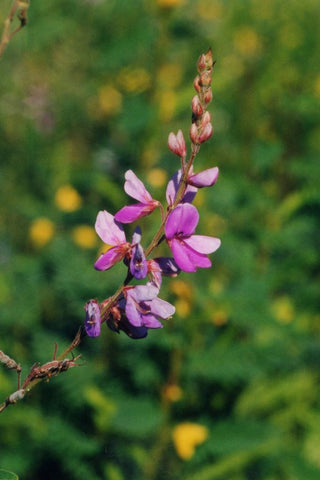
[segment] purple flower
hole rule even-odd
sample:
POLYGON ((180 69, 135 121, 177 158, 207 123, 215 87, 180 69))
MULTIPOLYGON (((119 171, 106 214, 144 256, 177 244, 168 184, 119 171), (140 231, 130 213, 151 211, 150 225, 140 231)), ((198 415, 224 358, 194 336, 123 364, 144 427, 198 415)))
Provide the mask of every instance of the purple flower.
POLYGON ((85 324, 85 330, 88 336, 93 337, 100 336, 101 322, 100 308, 98 302, 95 300, 89 300, 85 306, 86 315, 85 324))
MULTIPOLYGON (((182 176, 182 170, 180 169, 172 176, 168 183, 166 191, 166 197, 168 205, 173 205, 179 188, 182 176)), ((183 197, 180 203, 192 203, 193 200, 197 192, 197 188, 189 184, 186 189, 183 197)))
POLYGON ((139 203, 123 207, 123 208, 116 213, 115 218, 118 221, 122 223, 130 223, 142 217, 150 214, 154 209, 160 205, 159 201, 153 199, 150 194, 146 189, 144 185, 137 177, 132 170, 128 170, 125 174, 126 181, 124 187, 125 192, 130 196, 135 199, 139 201, 139 203))
POLYGON ((106 322, 109 328, 113 331, 120 333, 120 331, 124 331, 130 338, 135 339, 139 339, 144 338, 148 335, 148 330, 146 326, 137 327, 133 326, 128 320, 126 316, 124 311, 125 305, 125 299, 122 297, 116 306, 112 307, 109 317, 106 322))
POLYGON ((173 277, 177 276, 180 272, 180 270, 176 263, 174 259, 170 257, 161 257, 149 260, 148 261, 148 272, 151 274, 153 281, 158 288, 160 288, 162 281, 162 275, 173 277))
POLYGON ((177 264, 183 271, 190 272, 195 272, 198 267, 207 268, 211 266, 211 260, 205 255, 213 252, 218 249, 221 243, 218 238, 201 235, 193 235, 199 220, 199 215, 197 209, 189 203, 185 203, 177 206, 168 216, 165 227, 165 233, 167 241, 172 251, 175 260, 177 264))
MULTIPOLYGON (((188 184, 183 197, 181 203, 192 203, 193 200, 197 192, 198 188, 208 187, 214 185, 218 177, 219 171, 218 167, 213 167, 205 170, 196 174, 194 174, 191 167, 188 175, 187 182, 188 184)), ((182 172, 181 169, 175 173, 169 181, 166 192, 166 197, 168 205, 173 205, 177 192, 179 188, 182 176, 182 172)))
POLYGON ((100 238, 107 244, 113 246, 105 253, 101 254, 94 266, 98 270, 106 270, 112 267, 116 263, 122 260, 131 249, 131 245, 126 240, 125 234, 121 225, 115 221, 113 216, 106 211, 100 211, 98 214, 95 225, 95 229, 100 238))
POLYGON ((130 262, 130 270, 132 275, 137 279, 142 279, 146 277, 148 269, 148 267, 143 248, 140 243, 141 239, 141 232, 140 227, 137 227, 132 237, 132 254, 130 262))
POLYGON ((188 181, 187 179, 188 184, 198 188, 213 186, 217 180, 219 172, 219 171, 218 167, 214 167, 205 170, 196 174, 190 173, 192 174, 188 175, 188 181))
POLYGON ((163 327, 158 318, 167 319, 173 315, 175 311, 175 307, 169 303, 157 297, 159 290, 155 285, 150 282, 145 285, 140 285, 132 287, 127 287, 125 290, 126 303, 125 310, 126 315, 130 323, 135 327, 159 328, 163 327))

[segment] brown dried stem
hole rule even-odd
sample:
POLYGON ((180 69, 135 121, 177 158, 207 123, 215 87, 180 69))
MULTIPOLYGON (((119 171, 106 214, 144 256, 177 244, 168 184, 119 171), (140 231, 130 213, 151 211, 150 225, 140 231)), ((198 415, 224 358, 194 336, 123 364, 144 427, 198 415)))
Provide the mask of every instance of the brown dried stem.
POLYGON ((37 362, 31 368, 20 389, 20 382, 21 366, 8 356, 4 352, 0 351, 0 362, 7 366, 7 368, 16 370, 18 375, 18 389, 7 397, 5 401, 0 406, 0 413, 4 411, 9 406, 24 398, 25 394, 30 392, 31 389, 38 383, 45 379, 48 381, 51 377, 56 376, 63 372, 67 371, 68 369, 80 365, 74 362, 81 356, 72 357, 72 359, 67 358, 67 355, 73 351, 79 344, 81 339, 81 327, 77 333, 74 339, 66 350, 56 358, 57 343, 55 345, 54 354, 52 360, 40 366, 37 362))
POLYGON ((0 59, 11 38, 27 24, 27 11, 29 7, 30 0, 13 0, 8 16, 5 21, 0 43, 0 59), (20 22, 19 26, 12 31, 12 24, 16 13, 17 13, 17 17, 20 22))

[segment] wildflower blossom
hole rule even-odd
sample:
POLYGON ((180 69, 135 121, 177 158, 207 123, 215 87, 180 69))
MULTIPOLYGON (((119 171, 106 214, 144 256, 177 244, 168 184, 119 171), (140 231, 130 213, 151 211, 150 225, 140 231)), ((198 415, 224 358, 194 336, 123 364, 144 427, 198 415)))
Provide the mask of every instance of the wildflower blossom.
POLYGON ((160 202, 152 198, 150 194, 146 189, 143 183, 137 177, 132 170, 128 170, 125 174, 126 181, 124 187, 125 192, 130 196, 135 199, 139 201, 139 203, 131 205, 126 206, 117 212, 115 216, 115 220, 124 223, 130 223, 142 217, 150 214, 156 207, 160 206, 160 202))
POLYGON ((145 256, 144 251, 140 243, 141 239, 141 232, 140 227, 137 227, 133 235, 132 240, 132 250, 130 264, 130 270, 132 275, 137 279, 142 279, 146 277, 148 269, 147 262, 145 256))
POLYGON ((201 235, 193 235, 199 220, 199 215, 197 209, 191 204, 185 203, 177 206, 169 215, 165 227, 165 233, 167 241, 172 251, 175 260, 177 264, 183 271, 190 272, 195 272, 198 267, 207 268, 211 266, 211 261, 206 255, 213 252, 219 248, 221 242, 218 238, 201 235))
POLYGON ((161 257, 149 260, 148 261, 148 272, 151 276, 153 281, 158 288, 160 288, 162 281, 162 275, 173 277, 177 276, 180 272, 180 270, 176 263, 174 259, 170 257, 161 257))
POLYGON ((97 270, 106 270, 112 267, 116 263, 122 260, 131 248, 130 244, 126 240, 125 234, 121 225, 117 222, 111 214, 106 211, 99 211, 95 225, 95 229, 100 238, 107 244, 113 246, 108 251, 100 256, 94 265, 97 270))
POLYGON ((147 285, 140 285, 133 287, 127 287, 125 291, 126 302, 125 309, 126 316, 131 324, 136 327, 161 328, 162 325, 158 318, 167 319, 173 315, 175 311, 175 307, 169 303, 157 297, 159 290, 156 285, 155 285, 148 281, 147 285))
POLYGON ((98 302, 95 300, 90 300, 86 303, 85 307, 86 315, 85 324, 85 328, 87 335, 91 337, 95 337, 100 335, 101 320, 100 309, 98 302))

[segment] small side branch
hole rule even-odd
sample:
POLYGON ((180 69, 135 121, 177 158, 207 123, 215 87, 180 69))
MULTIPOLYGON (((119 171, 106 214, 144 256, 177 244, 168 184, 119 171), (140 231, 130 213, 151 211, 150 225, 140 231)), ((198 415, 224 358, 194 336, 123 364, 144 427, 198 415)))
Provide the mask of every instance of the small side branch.
POLYGON ((29 393, 30 391, 36 384, 45 379, 48 381, 50 378, 68 370, 71 368, 80 365, 76 362, 80 357, 82 355, 73 356, 73 350, 79 345, 81 337, 81 330, 80 328, 74 339, 66 350, 56 359, 57 345, 55 344, 53 359, 50 361, 42 365, 36 363, 32 366, 21 387, 20 385, 21 367, 17 362, 5 354, 4 352, 0 351, 0 362, 4 364, 7 368, 16 370, 18 377, 18 389, 6 398, 6 399, 0 406, 0 413, 6 409, 9 405, 13 405, 18 401, 23 399, 26 393, 29 393), (72 353, 72 358, 66 358, 69 353, 72 353))
POLYGON ((8 44, 13 36, 25 26, 27 25, 27 12, 30 4, 30 0, 14 0, 10 9, 8 16, 5 21, 0 43, 0 59, 8 44), (20 22, 19 26, 12 31, 12 24, 15 16, 15 14, 20 22))

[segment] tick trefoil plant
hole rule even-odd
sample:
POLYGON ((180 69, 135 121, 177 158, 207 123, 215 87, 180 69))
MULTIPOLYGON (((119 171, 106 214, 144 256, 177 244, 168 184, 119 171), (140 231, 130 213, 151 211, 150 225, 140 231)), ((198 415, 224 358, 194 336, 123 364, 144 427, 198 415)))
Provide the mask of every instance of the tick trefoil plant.
MULTIPOLYGON (((180 158, 180 165, 169 181, 166 190, 166 205, 153 198, 142 182, 131 169, 125 173, 124 191, 137 202, 124 206, 114 214, 104 210, 98 213, 95 224, 97 234, 109 248, 99 256, 93 266, 103 274, 119 262, 124 262, 127 269, 124 280, 112 296, 100 302, 96 299, 89 300, 85 305, 84 330, 89 337, 100 336, 102 323, 106 323, 111 330, 119 333, 123 331, 133 339, 140 339, 147 336, 149 329, 157 329, 162 327, 162 321, 171 318, 175 312, 175 307, 159 296, 161 288, 163 276, 176 277, 181 271, 193 273, 199 268, 211 268, 211 259, 207 256, 219 248, 221 240, 212 236, 196 234, 199 217, 198 209, 192 204, 199 188, 210 187, 216 183, 219 171, 217 166, 198 172, 194 171, 194 163, 202 144, 211 138, 213 131, 210 114, 207 109, 212 97, 211 82, 214 63, 211 49, 200 56, 197 65, 198 73, 193 83, 196 93, 191 102, 192 120, 189 132, 191 143, 189 156, 184 136, 181 130, 176 133, 170 132, 168 139, 168 146, 172 153, 180 158), (136 226, 130 239, 126 235, 124 225, 130 224, 152 213, 158 208, 161 214, 161 222, 149 245, 144 249, 141 227, 136 226), (166 241, 170 255, 159 257, 156 253, 158 247, 166 241)), ((18 388, 0 406, 0 413, 9 406, 24 398, 25 394, 43 379, 47 380, 78 365, 77 360, 81 355, 74 357, 73 350, 79 345, 83 331, 79 330, 71 344, 57 357, 57 344, 55 344, 53 359, 42 365, 34 364, 22 383, 21 378, 22 367, 16 361, 0 350, 0 362, 10 369, 16 370, 18 378, 18 388)))
POLYGON ((199 218, 198 210, 192 203, 199 188, 214 186, 219 174, 218 167, 212 167, 198 173, 194 173, 194 162, 202 144, 212 136, 213 130, 210 113, 206 110, 212 98, 211 82, 214 63, 210 48, 206 53, 201 55, 197 64, 198 73, 194 81, 196 93, 191 102, 192 114, 192 121, 189 133, 191 147, 189 157, 183 132, 179 130, 177 134, 170 132, 168 140, 169 149, 180 158, 180 168, 174 173, 167 186, 166 193, 166 205, 153 198, 143 183, 131 169, 125 173, 124 191, 137 202, 123 207, 113 215, 106 211, 100 211, 97 216, 95 230, 102 241, 110 247, 106 252, 101 254, 93 266, 98 270, 103 271, 111 269, 115 264, 121 261, 127 266, 126 278, 115 294, 99 303, 96 299, 89 300, 86 304, 85 332, 92 338, 101 334, 101 324, 106 323, 114 332, 124 331, 130 338, 137 339, 146 337, 149 329, 162 328, 161 320, 167 320, 175 313, 175 307, 159 297, 163 275, 175 277, 182 271, 195 273, 198 268, 209 268, 212 262, 208 256, 219 248, 221 240, 212 236, 195 234, 199 218), (145 216, 150 215, 159 208, 161 214, 161 223, 150 244, 143 248, 141 227, 136 226, 130 242, 126 237, 123 225, 130 224, 145 216), (169 257, 156 257, 156 250, 162 242, 166 242, 171 252, 169 257), (145 283, 132 285, 132 280, 145 283))

